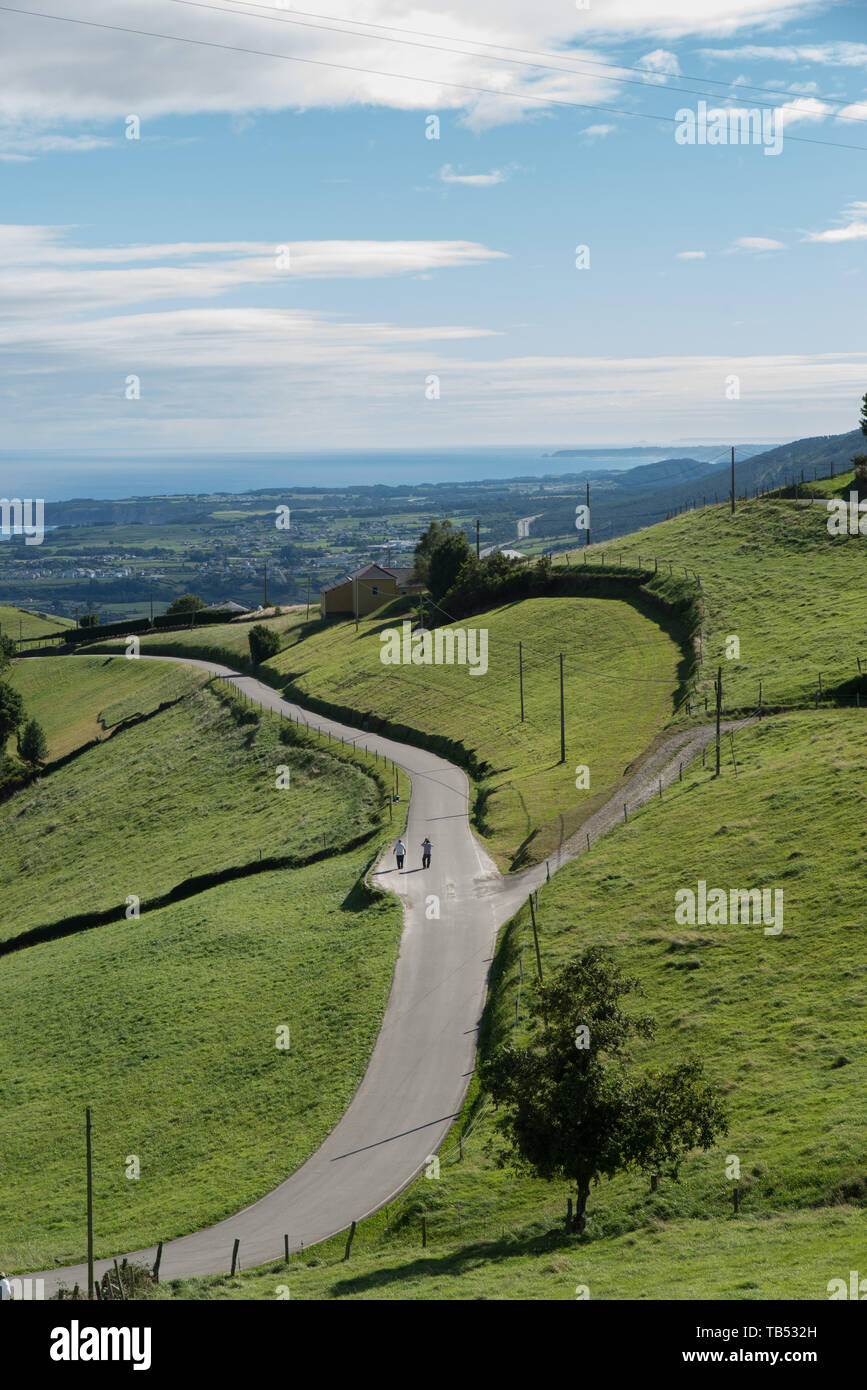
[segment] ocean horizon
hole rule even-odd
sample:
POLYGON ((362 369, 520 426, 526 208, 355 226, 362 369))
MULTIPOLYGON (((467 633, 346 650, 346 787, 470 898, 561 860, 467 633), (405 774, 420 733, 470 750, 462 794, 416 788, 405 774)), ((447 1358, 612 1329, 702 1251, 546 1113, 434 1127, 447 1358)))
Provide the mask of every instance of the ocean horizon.
POLYGON ((591 469, 608 471, 688 455, 690 449, 725 449, 727 445, 676 443, 664 445, 633 444, 592 446, 556 443, 532 446, 478 446, 465 448, 324 450, 207 454, 185 450, 174 453, 117 455, 30 453, 0 455, 0 496, 37 497, 53 502, 82 498, 109 500, 140 496, 223 493, 240 494, 258 489, 320 486, 324 489, 491 481, 522 477, 562 476, 591 469), (551 458, 558 449, 581 448, 581 457, 551 458))

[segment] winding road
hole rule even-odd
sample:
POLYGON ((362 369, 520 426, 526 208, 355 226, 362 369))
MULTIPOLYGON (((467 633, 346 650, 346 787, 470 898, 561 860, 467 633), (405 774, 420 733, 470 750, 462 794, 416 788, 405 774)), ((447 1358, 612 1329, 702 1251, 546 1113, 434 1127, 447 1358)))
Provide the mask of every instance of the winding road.
MULTIPOLYGON (((229 681, 256 704, 385 755, 406 772, 412 781, 406 836, 409 851, 405 871, 397 872, 390 842, 370 876, 402 898, 404 923, 395 973, 380 1032, 363 1079, 339 1123, 301 1168, 261 1199, 213 1226, 164 1244, 160 1274, 165 1279, 229 1271, 234 1240, 240 1239, 240 1267, 250 1268, 282 1255, 284 1232, 289 1234, 291 1251, 320 1242, 376 1211, 408 1185, 436 1152, 461 1107, 474 1067, 477 1039, 498 930, 546 878, 585 849, 622 820, 624 801, 631 810, 658 793, 715 736, 713 724, 672 734, 550 860, 505 878, 474 836, 469 825, 470 788, 465 772, 434 754, 322 718, 285 700, 268 685, 223 665, 194 659, 142 656, 196 667, 229 681), (432 868, 421 871, 420 843, 427 833, 433 844, 432 868), (426 905, 431 894, 439 898, 440 919, 426 918, 426 905)), ((86 1264, 42 1271, 46 1294, 87 1281, 86 1264)), ((129 1253, 129 1259, 153 1264, 156 1247, 129 1253)), ((94 1265, 98 1278, 113 1262, 102 1258, 94 1265)))

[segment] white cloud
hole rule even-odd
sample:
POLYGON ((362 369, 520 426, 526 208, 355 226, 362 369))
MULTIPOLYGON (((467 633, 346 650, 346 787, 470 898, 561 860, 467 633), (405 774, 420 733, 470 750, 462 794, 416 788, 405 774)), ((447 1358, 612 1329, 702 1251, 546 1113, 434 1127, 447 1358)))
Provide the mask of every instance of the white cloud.
POLYGON ((761 252, 785 249, 785 244, 777 240, 763 237, 751 236, 741 236, 736 239, 732 249, 752 250, 761 252))
POLYGON ((844 212, 843 217, 849 216, 854 219, 844 225, 819 232, 807 232, 802 240, 810 242, 833 244, 849 241, 867 239, 867 201, 857 201, 848 205, 844 212))
POLYGON ((455 172, 451 165, 447 164, 442 167, 439 176, 441 181, 448 184, 460 184, 479 187, 486 187, 496 185, 505 181, 509 176, 507 172, 500 170, 494 170, 488 173, 470 174, 460 174, 455 172))
MULTIPOLYGON (((436 10, 434 18, 409 10, 406 26, 443 35, 441 39, 389 41, 371 25, 393 25, 404 17, 391 0, 369 0, 365 7, 366 30, 357 19, 341 28, 294 22, 291 10, 266 15, 127 0, 119 11, 114 0, 88 0, 86 13, 68 17, 105 23, 107 29, 24 15, 4 15, 0 68, 0 145, 25 123, 35 135, 55 136, 90 121, 113 127, 110 138, 121 138, 126 115, 139 115, 146 139, 147 123, 163 116, 221 112, 234 116, 287 109, 336 108, 364 103, 420 112, 457 110, 472 128, 521 119, 553 98, 593 104, 604 103, 621 91, 602 70, 550 72, 507 62, 505 50, 477 51, 487 41, 515 49, 553 52, 562 63, 580 67, 581 58, 606 59, 606 49, 592 46, 633 35, 671 39, 688 36, 725 37, 813 12, 815 0, 654 0, 610 0, 581 11, 561 0, 475 0, 473 5, 436 10), (212 47, 119 32, 119 26, 197 40, 212 47), (449 84, 492 88, 494 95, 476 94, 449 84), (544 103, 514 101, 515 96, 539 98, 544 103)), ((673 71, 673 57, 657 48, 646 58, 673 71)))
POLYGON ((579 133, 585 140, 591 142, 596 139, 603 138, 616 130, 616 125, 600 123, 598 124, 593 124, 583 129, 579 133))
POLYGON ((694 251, 683 251, 676 254, 676 258, 684 260, 694 260, 705 259, 707 254, 704 250, 696 250, 694 251))
POLYGON ((676 54, 663 49, 657 49, 638 59, 637 66, 646 70, 649 74, 653 74, 652 80, 660 84, 664 84, 669 76, 675 76, 680 75, 680 67, 676 54))
POLYGON ((826 43, 770 46, 748 45, 726 49, 705 49, 699 50, 704 58, 726 62, 731 61, 780 62, 788 65, 799 63, 846 67, 867 67, 867 44, 841 41, 826 43))

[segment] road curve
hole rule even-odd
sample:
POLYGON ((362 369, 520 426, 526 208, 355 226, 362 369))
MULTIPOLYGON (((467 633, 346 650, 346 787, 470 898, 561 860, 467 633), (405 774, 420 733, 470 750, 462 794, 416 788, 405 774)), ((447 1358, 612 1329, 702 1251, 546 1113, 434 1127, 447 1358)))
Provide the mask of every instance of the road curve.
MULTIPOLYGON (((469 822, 469 783, 463 771, 433 753, 342 725, 287 701, 265 683, 217 663, 192 658, 147 657, 196 667, 227 680, 259 705, 385 755, 410 775, 412 786, 406 835, 409 852, 404 872, 397 872, 390 844, 371 875, 402 899, 404 924, 392 985, 380 1031, 364 1077, 344 1114, 323 1143, 299 1169, 260 1200, 213 1226, 164 1244, 160 1276, 165 1279, 228 1271, 235 1238, 240 1239, 240 1266, 250 1268, 282 1255, 286 1233, 293 1252, 328 1238, 388 1203, 419 1174, 441 1143, 461 1107, 474 1067, 477 1037, 498 930, 547 876, 585 850, 588 832, 592 843, 622 820, 624 801, 632 810, 678 776, 680 767, 713 738, 714 725, 674 733, 550 861, 505 878, 472 833, 469 822), (432 867, 422 872, 419 844, 427 833, 433 844, 432 867), (430 894, 439 897, 440 920, 428 920, 424 911, 430 894)), ((42 1271, 46 1294, 87 1281, 86 1264, 42 1271)), ((153 1264, 156 1247, 132 1252, 127 1258, 153 1264)), ((103 1258, 94 1264, 98 1278, 113 1262, 103 1258)))

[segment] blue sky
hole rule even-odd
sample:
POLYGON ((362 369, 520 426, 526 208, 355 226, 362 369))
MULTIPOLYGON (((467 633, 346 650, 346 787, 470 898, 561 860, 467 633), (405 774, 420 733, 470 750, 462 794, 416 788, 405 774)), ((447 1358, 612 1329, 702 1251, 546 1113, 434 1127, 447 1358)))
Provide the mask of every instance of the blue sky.
POLYGON ((698 440, 762 441, 854 428, 867 374, 861 326, 867 232, 867 25, 857 5, 776 0, 591 0, 588 11, 552 0, 427 10, 402 3, 330 4, 301 28, 299 10, 221 0, 202 6, 156 0, 45 2, 57 15, 311 58, 309 65, 0 12, 0 295, 4 448, 35 449, 335 448, 698 440), (713 108, 762 104, 784 124, 779 155, 754 145, 678 145, 672 117, 703 99, 713 108), (493 88, 512 95, 481 96, 448 84, 493 88), (575 269, 575 246, 589 246, 589 269, 575 269), (140 140, 124 138, 128 116, 140 119, 140 140), (409 47, 393 42, 396 27, 419 35, 409 47), (440 120, 439 140, 424 137, 430 114, 440 120), (374 68, 427 82, 370 75, 374 68), (623 113, 554 105, 554 99, 623 113))

